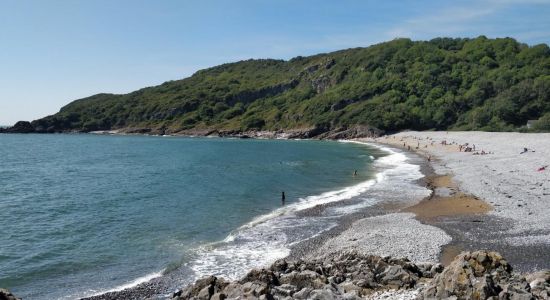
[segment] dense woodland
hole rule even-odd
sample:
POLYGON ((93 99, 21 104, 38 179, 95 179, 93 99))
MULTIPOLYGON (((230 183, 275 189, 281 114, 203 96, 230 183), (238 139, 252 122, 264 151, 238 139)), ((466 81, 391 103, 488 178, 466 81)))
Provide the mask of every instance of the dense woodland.
POLYGON ((31 122, 37 130, 50 132, 70 130, 88 131, 135 127, 166 128, 173 132, 182 130, 208 128, 240 131, 256 129, 277 130, 318 127, 331 128, 362 124, 388 131, 408 129, 425 130, 483 130, 492 131, 517 130, 526 124, 528 120, 538 120, 534 125, 534 130, 550 130, 550 50, 547 44, 528 46, 510 38, 489 39, 482 36, 474 39, 437 38, 429 41, 412 41, 408 39, 398 39, 364 48, 357 48, 306 57, 297 57, 288 61, 267 59, 249 60, 226 64, 199 71, 190 77, 142 89, 125 95, 101 94, 74 101, 61 109, 59 113, 31 122))

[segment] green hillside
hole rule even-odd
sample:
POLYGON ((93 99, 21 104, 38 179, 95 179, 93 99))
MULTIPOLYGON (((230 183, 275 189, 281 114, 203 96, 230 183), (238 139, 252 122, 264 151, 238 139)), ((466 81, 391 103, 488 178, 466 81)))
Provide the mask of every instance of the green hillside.
POLYGON ((405 129, 512 130, 524 125, 527 121, 543 118, 535 125, 543 129, 550 123, 550 48, 545 44, 530 46, 519 43, 512 38, 490 39, 483 37, 472 39, 439 38, 428 41, 395 40, 364 48, 357 48, 306 57, 297 57, 288 61, 267 59, 240 61, 202 70, 185 79, 167 82, 123 95, 101 94, 74 101, 61 109, 59 113, 31 122, 37 132, 49 132, 73 130, 84 131, 129 128, 162 128, 171 133, 191 129, 216 129, 242 131, 254 129, 279 130, 314 127, 327 129, 362 124, 388 131, 405 129))

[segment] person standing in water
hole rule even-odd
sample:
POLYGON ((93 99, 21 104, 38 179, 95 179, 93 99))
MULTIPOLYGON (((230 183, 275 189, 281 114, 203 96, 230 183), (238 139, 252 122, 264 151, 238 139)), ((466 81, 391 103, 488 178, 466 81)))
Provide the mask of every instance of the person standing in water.
POLYGON ((285 205, 285 201, 286 197, 285 198, 285 193, 286 192, 282 191, 281 196, 282 205, 285 205))
POLYGON ((357 170, 354 170, 353 176, 356 177, 357 175, 357 170))

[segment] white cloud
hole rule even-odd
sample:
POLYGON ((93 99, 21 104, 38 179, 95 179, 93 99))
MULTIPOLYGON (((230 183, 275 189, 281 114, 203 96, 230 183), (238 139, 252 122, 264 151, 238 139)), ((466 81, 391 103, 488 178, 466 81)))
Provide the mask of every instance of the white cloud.
MULTIPOLYGON (((506 28, 500 26, 492 22, 484 22, 490 18, 494 17, 504 10, 512 7, 539 4, 546 5, 550 4, 550 0, 484 0, 482 1, 473 2, 459 6, 455 6, 433 11, 421 16, 416 16, 404 21, 392 28, 386 31, 387 35, 394 37, 407 37, 423 39, 439 36, 465 36, 486 35, 509 36, 513 33, 516 38, 530 37, 530 29, 523 29, 513 28, 517 23, 506 28)), ((548 35, 549 31, 544 34, 539 31, 536 36, 548 35)))

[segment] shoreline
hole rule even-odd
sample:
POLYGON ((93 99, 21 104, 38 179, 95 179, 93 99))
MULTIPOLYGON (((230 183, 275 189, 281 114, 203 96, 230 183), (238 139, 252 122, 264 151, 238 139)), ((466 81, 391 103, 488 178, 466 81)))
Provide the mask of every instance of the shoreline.
MULTIPOLYGON (((305 257, 312 251, 311 247, 315 247, 318 242, 324 242, 339 235, 356 221, 369 217, 374 217, 397 211, 397 210, 408 206, 399 199, 394 199, 395 201, 386 201, 386 199, 380 199, 380 202, 372 206, 368 206, 350 214, 337 217, 337 226, 322 232, 313 237, 290 246, 290 253, 286 259, 300 259, 305 257)), ((178 274, 177 272, 165 274, 160 278, 157 278, 145 283, 140 284, 134 287, 120 291, 114 291, 93 296, 81 299, 91 299, 95 300, 104 299, 128 299, 137 297, 150 297, 154 295, 165 294, 172 291, 166 289, 166 283, 175 282, 171 280, 171 276, 177 278, 178 274)), ((357 201, 356 196, 349 199, 315 205, 297 213, 299 217, 321 217, 326 210, 335 209, 357 201)), ((419 178, 413 182, 424 187, 423 178, 419 178)), ((371 144, 364 146, 378 149, 387 147, 375 146, 371 144)), ((390 152, 381 157, 386 157, 393 154, 390 152)), ((377 174, 386 169, 382 169, 373 174, 377 174)), ((421 169, 428 168, 424 164, 421 169)), ((387 245, 382 248, 388 248, 391 246, 387 245)), ((422 162, 421 158, 416 162, 422 162)))
MULTIPOLYGON (((483 239, 490 238, 494 232, 500 232, 505 231, 511 222, 506 219, 487 214, 493 208, 490 204, 482 202, 475 194, 467 194, 462 192, 460 183, 452 183, 449 174, 455 175, 452 169, 447 168, 448 173, 440 174, 443 166, 445 166, 446 161, 435 153, 422 149, 401 149, 398 144, 384 143, 381 137, 376 139, 359 139, 359 141, 383 145, 421 157, 431 156, 432 161, 419 164, 425 177, 418 181, 433 189, 432 195, 411 206, 405 206, 401 204, 382 203, 369 207, 363 211, 354 213, 341 219, 336 227, 320 234, 316 237, 305 241, 291 248, 291 252, 287 259, 294 260, 302 259, 312 253, 312 245, 320 243, 325 244, 340 237, 357 222, 366 219, 396 213, 409 212, 416 213, 414 219, 425 225, 441 229, 452 237, 452 241, 445 244, 439 253, 439 261, 445 264, 451 261, 454 256, 463 250, 475 250, 483 248, 500 251, 521 271, 530 271, 549 267, 546 260, 536 255, 542 250, 547 250, 547 246, 537 247, 531 247, 533 251, 528 251, 526 246, 501 245, 496 246, 494 241, 482 242, 483 239), (467 204, 460 209, 457 214, 455 204, 459 203, 464 204, 462 200, 481 205, 481 210, 467 204), (486 234, 479 230, 480 223, 485 230, 486 234), (526 263, 533 260, 536 264, 526 263)), ((148 290, 146 286, 152 286, 150 282, 125 290, 83 299, 110 299, 114 296, 136 297, 136 293, 145 296, 144 292, 148 290)), ((340 203, 320 204, 307 213, 315 214, 333 205, 337 205, 340 203)))
MULTIPOLYGON (((480 211, 470 206, 464 214, 460 207, 465 202, 457 201, 458 206, 450 206, 454 211, 450 215, 440 210, 440 215, 430 218, 416 217, 423 222, 441 228, 453 237, 453 241, 447 245, 442 252, 441 257, 442 262, 449 262, 454 255, 462 251, 470 251, 480 249, 499 251, 520 271, 527 272, 550 268, 550 230, 547 204, 544 199, 550 200, 550 186, 547 173, 536 172, 538 164, 544 165, 548 163, 549 154, 546 146, 550 144, 550 134, 489 133, 483 132, 402 132, 397 134, 366 140, 410 151, 431 159, 430 165, 434 168, 434 174, 441 176, 450 175, 455 183, 457 200, 464 196, 470 196, 474 203, 485 203, 480 211), (468 152, 458 151, 467 143, 472 147, 477 144, 477 151, 468 152), (520 155, 525 146, 533 151, 520 155)), ((421 209, 430 200, 426 200, 416 208, 421 209)), ((434 202, 429 204, 437 207, 440 203, 434 202)))

